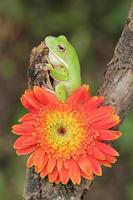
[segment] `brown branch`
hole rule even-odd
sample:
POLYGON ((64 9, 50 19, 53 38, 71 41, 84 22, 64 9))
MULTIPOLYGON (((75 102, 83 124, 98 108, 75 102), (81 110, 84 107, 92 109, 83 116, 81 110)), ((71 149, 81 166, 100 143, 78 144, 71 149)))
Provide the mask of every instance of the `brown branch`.
MULTIPOLYGON (((104 103, 114 105, 122 120, 123 120, 129 110, 133 104, 133 4, 130 10, 126 24, 122 34, 118 43, 115 50, 114 55, 111 61, 108 65, 103 84, 99 92, 100 95, 104 95, 106 100, 104 103)), ((59 185, 49 183, 47 179, 41 179, 38 174, 35 173, 33 168, 31 169, 27 169, 25 186, 24 193, 24 199, 27 200, 77 200, 84 199, 84 195, 90 186, 91 182, 87 181, 83 179, 82 180, 80 185, 73 185, 70 181, 67 185, 57 184, 59 185)), ((52 84, 51 86, 49 75, 45 65, 46 60, 47 50, 44 43, 41 43, 38 47, 33 49, 30 59, 30 65, 29 69, 28 78, 29 87, 33 87, 35 85, 43 85, 48 88, 52 90, 52 84)))
POLYGON ((107 71, 106 71, 103 84, 99 92, 101 94, 105 96, 106 98, 106 104, 110 104, 115 106, 119 115, 123 120, 131 106, 133 105, 133 5, 132 3, 129 13, 124 29, 117 45, 115 49, 113 58, 112 59, 108 65, 107 71))

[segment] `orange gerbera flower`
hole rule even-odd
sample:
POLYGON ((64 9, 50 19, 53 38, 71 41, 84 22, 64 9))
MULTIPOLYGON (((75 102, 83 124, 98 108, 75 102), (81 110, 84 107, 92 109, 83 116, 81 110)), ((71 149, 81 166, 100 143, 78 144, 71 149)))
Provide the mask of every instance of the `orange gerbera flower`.
POLYGON ((15 142, 14 147, 18 155, 31 154, 27 163, 27 167, 35 166, 35 171, 42 177, 48 176, 50 182, 60 183, 66 184, 70 179, 75 184, 79 184, 82 177, 89 180, 93 179, 93 175, 101 176, 102 174, 101 166, 104 165, 110 167, 112 163, 116 163, 116 157, 119 155, 117 151, 113 149, 110 145, 105 144, 103 141, 115 140, 122 134, 118 131, 108 130, 117 125, 120 120, 118 115, 116 115, 115 110, 112 106, 103 106, 104 97, 100 96, 90 96, 88 85, 82 85, 79 89, 72 94, 65 102, 60 102, 55 95, 43 88, 36 86, 32 89, 26 90, 21 99, 23 105, 29 112, 20 119, 21 124, 12 126, 14 134, 21 135, 15 142))

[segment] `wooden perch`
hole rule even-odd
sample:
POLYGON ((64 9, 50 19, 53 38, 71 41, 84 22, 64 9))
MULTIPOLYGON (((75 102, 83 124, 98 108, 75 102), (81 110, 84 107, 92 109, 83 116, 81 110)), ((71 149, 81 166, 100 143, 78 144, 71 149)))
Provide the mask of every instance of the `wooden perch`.
MULTIPOLYGON (((117 45, 115 49, 113 58, 108 65, 107 70, 105 74, 103 85, 99 91, 99 94, 105 96, 105 104, 115 105, 117 112, 120 116, 122 121, 133 104, 133 4, 132 4, 125 27, 117 45)), ((27 200, 79 200, 84 199, 84 195, 89 189, 91 182, 84 179, 82 179, 80 185, 73 185, 70 181, 67 185, 57 184, 59 185, 53 184, 48 182, 47 178, 41 179, 39 175, 35 173, 34 169, 32 167, 31 169, 27 169, 26 176, 25 186, 24 191, 24 199, 27 200)), ((53 88, 53 82, 52 85, 50 80, 48 72, 45 65, 47 61, 47 49, 44 43, 41 43, 37 48, 33 48, 30 59, 30 66, 28 70, 28 87, 30 88, 36 85, 43 85, 48 88, 52 90, 53 88)))

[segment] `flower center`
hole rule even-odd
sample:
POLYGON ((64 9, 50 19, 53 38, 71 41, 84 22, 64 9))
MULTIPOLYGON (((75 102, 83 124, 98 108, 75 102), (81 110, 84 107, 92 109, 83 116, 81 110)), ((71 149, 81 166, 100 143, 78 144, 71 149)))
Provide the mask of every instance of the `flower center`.
POLYGON ((70 109, 70 107, 65 108, 65 104, 64 107, 58 110, 52 110, 48 108, 46 111, 46 109, 41 111, 38 117, 37 123, 36 126, 36 136, 38 140, 38 145, 40 145, 45 151, 46 152, 50 154, 50 151, 52 157, 60 158, 64 159, 68 159, 73 155, 80 155, 83 148, 82 147, 85 136, 85 130, 83 125, 84 121, 83 116, 82 117, 74 110, 70 109), (74 153, 77 152, 76 154, 74 153))
POLYGON ((63 127, 61 127, 57 129, 58 134, 62 136, 66 134, 66 129, 63 127))

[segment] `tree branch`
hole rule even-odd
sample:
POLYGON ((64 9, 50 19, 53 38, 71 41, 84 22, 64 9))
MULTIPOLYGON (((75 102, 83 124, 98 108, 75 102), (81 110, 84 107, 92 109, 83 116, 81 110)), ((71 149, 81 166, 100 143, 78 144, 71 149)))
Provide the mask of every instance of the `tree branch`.
POLYGON ((115 49, 113 58, 112 59, 108 65, 107 71, 106 71, 103 84, 100 90, 99 89, 99 94, 101 94, 105 96, 106 100, 106 104, 114 105, 115 106, 117 111, 121 118, 123 120, 129 110, 133 104, 133 5, 132 3, 129 13, 124 29, 117 45, 115 49))
MULTIPOLYGON (((99 89, 99 94, 105 96, 105 103, 111 105, 115 105, 117 112, 120 116, 122 121, 133 104, 133 3, 131 7, 125 27, 117 45, 115 49, 113 58, 108 65, 107 71, 106 71, 103 84, 100 90, 99 89)), ((53 184, 48 182, 47 178, 41 179, 39 175, 35 173, 34 168, 30 169, 27 169, 26 176, 25 186, 24 191, 24 199, 27 200, 79 200, 84 199, 84 195, 88 190, 90 186, 91 182, 83 179, 82 180, 80 185, 73 185, 70 181, 67 185, 57 184, 59 185, 53 184)), ((47 49, 44 43, 41 43, 37 48, 33 48, 30 59, 30 66, 28 72, 28 87, 32 87, 35 85, 43 85, 48 88, 52 90, 53 82, 51 82, 48 72, 46 68, 47 56, 47 49)))

